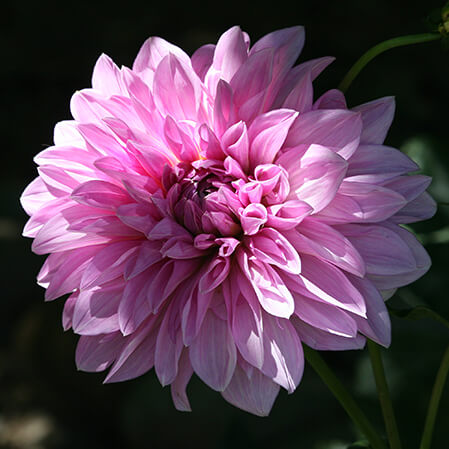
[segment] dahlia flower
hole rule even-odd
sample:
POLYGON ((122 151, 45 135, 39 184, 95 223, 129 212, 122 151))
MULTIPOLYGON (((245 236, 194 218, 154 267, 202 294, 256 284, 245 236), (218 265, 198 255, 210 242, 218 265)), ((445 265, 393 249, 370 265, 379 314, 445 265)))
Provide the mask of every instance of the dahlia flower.
POLYGON ((31 249, 38 254, 49 254, 37 278, 49 301, 67 294, 62 325, 80 335, 75 359, 79 370, 96 372, 109 369, 105 382, 125 381, 154 369, 162 385, 170 385, 174 404, 178 410, 190 410, 186 387, 193 373, 233 405, 257 415, 268 415, 281 386, 291 394, 301 381, 304 363, 302 343, 319 350, 344 350, 362 348, 367 337, 387 347, 390 342, 390 320, 383 301, 397 288, 415 281, 430 268, 429 256, 414 236, 400 225, 431 217, 436 206, 426 191, 430 178, 410 173, 419 167, 397 149, 382 145, 394 115, 394 98, 382 98, 348 110, 343 93, 332 89, 314 101, 312 82, 334 58, 324 57, 294 65, 305 41, 302 26, 272 32, 250 46, 248 35, 235 26, 222 35, 216 44, 201 47, 191 56, 157 36, 146 40, 131 67, 118 68, 108 56, 101 55, 94 68, 91 88, 76 92, 70 101, 73 119, 56 124, 53 146, 36 155, 39 175, 25 190, 20 201, 30 217, 23 234, 34 239, 31 249))

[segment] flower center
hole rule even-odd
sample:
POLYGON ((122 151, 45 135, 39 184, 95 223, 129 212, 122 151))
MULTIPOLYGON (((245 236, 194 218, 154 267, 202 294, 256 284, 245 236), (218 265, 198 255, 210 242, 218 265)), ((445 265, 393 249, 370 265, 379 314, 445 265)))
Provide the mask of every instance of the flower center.
POLYGON ((181 163, 174 167, 167 167, 162 180, 163 185, 167 192, 166 196, 169 214, 181 225, 194 236, 202 234, 212 235, 218 238, 224 238, 231 237, 240 239, 245 235, 255 235, 266 225, 274 226, 283 218, 282 207, 289 193, 289 185, 287 172, 280 166, 273 164, 266 164, 257 166, 249 177, 236 167, 237 162, 228 158, 224 161, 198 160, 191 163, 181 163))

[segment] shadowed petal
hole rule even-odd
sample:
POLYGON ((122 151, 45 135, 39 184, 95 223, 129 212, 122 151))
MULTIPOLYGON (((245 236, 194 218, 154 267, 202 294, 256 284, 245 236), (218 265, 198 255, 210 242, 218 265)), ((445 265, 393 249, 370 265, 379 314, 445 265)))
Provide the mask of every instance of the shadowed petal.
POLYGON ((220 319, 210 310, 206 315, 202 324, 200 332, 190 347, 190 359, 195 373, 208 385, 212 388, 218 391, 222 391, 226 389, 234 373, 236 366, 237 355, 235 345, 227 322, 220 319))

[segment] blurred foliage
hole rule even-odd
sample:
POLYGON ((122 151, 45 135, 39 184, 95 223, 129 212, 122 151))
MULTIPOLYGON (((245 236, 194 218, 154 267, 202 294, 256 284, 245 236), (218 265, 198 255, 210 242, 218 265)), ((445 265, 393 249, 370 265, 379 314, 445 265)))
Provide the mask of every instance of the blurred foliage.
MULTIPOLYGON (((52 143, 52 128, 57 121, 70 118, 69 99, 73 91, 89 86, 92 68, 101 51, 110 55, 119 64, 130 65, 142 42, 150 35, 159 35, 191 52, 204 43, 213 42, 229 27, 238 23, 254 39, 278 28, 300 24, 305 25, 307 38, 301 61, 331 54, 338 58, 316 81, 316 96, 336 86, 356 59, 371 46, 389 38, 426 31, 423 20, 433 8, 441 9, 441 0, 363 2, 356 0, 317 2, 241 2, 209 3, 99 0, 70 2, 46 0, 38 2, 5 0, 0 17, 0 37, 2 101, 0 128, 4 152, 1 183, 0 239, 2 254, 2 309, 0 328, 0 447, 5 449, 154 448, 234 449, 263 448, 284 449, 342 449, 361 439, 340 407, 308 366, 301 385, 292 396, 282 391, 269 418, 261 419, 235 409, 194 377, 189 388, 193 412, 186 414, 174 411, 168 388, 162 389, 153 372, 124 384, 102 385, 104 374, 77 373, 73 359, 77 336, 61 331, 62 300, 44 305, 44 291, 35 284, 35 276, 44 260, 30 252, 30 241, 19 237, 26 218, 17 201, 21 191, 37 175, 31 157, 52 143)), ((378 57, 356 79, 347 94, 350 107, 386 95, 396 95, 397 107, 396 117, 386 143, 402 149, 422 166, 422 172, 435 178, 430 190, 438 202, 449 203, 448 92, 449 58, 437 42, 393 50, 378 57)), ((435 374, 449 337, 448 329, 428 319, 411 321, 393 317, 393 345, 383 354, 405 449, 417 447, 435 374)), ((442 205, 433 219, 415 226, 434 262, 431 271, 412 286, 402 289, 390 301, 392 307, 424 305, 447 319, 449 315, 448 293, 449 207, 442 205)), ((369 363, 365 352, 325 353, 325 358, 355 395, 374 423, 381 428, 381 418, 369 363)), ((449 439, 449 388, 445 388, 432 449, 447 449, 449 439)))

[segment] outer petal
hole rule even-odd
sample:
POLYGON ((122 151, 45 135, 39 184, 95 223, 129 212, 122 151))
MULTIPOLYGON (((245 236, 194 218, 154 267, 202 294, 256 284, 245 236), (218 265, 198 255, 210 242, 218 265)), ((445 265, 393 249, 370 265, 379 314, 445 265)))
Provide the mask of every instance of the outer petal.
POLYGON ((201 47, 194 52, 191 58, 192 65, 199 78, 204 82, 204 79, 207 72, 212 64, 216 45, 208 44, 201 47))
POLYGON ((155 369, 159 380, 164 387, 174 381, 177 375, 178 369, 178 362, 183 349, 183 342, 179 330, 173 329, 170 322, 171 320, 174 307, 174 303, 172 303, 172 307, 165 311, 165 316, 159 330, 156 344, 155 355, 155 369))
POLYGON ((348 159, 355 151, 359 144, 362 127, 362 122, 359 114, 345 110, 317 110, 300 115, 291 128, 285 143, 285 147, 294 147, 303 144, 317 144, 335 149, 343 158, 348 159))
POLYGON ((49 192, 41 177, 37 177, 28 185, 20 197, 20 201, 22 206, 28 215, 32 215, 37 212, 43 207, 50 201, 54 199, 54 198, 49 192))
POLYGON ((237 356, 236 348, 227 322, 219 318, 210 310, 206 315, 202 324, 200 332, 190 347, 190 359, 195 372, 204 382, 212 388, 218 391, 222 391, 226 389, 235 371, 237 356))
POLYGON ((178 47, 170 43, 159 37, 151 37, 145 41, 138 53, 133 65, 133 70, 137 72, 141 72, 149 69, 155 71, 160 63, 167 55, 172 54, 174 55, 186 65, 190 65, 190 59, 186 53, 178 47))
POLYGON ((119 330, 118 316, 117 314, 119 303, 123 293, 123 286, 122 282, 116 282, 109 285, 87 291, 83 291, 79 294, 74 307, 72 328, 75 332, 81 335, 95 335, 111 333, 119 330))
POLYGON ((336 350, 340 351, 343 350, 362 349, 365 345, 366 339, 358 333, 355 337, 349 338, 332 334, 311 326, 302 321, 298 317, 293 317, 291 321, 302 341, 313 349, 320 350, 336 350))
POLYGON ((353 111, 361 113, 363 124, 363 129, 360 142, 364 144, 382 144, 391 125, 394 116, 395 108, 395 102, 394 97, 385 97, 361 105, 353 108, 353 111))
POLYGON ((154 363, 154 349, 156 341, 156 336, 157 324, 155 318, 150 318, 136 333, 126 338, 120 337, 123 344, 119 353, 104 382, 118 382, 135 378, 143 374, 152 368, 154 363))
POLYGON ((279 391, 279 385, 264 375, 258 370, 253 370, 250 377, 238 364, 229 386, 222 392, 223 397, 230 403, 239 408, 259 416, 267 416, 271 409, 279 391))
POLYGON ((323 223, 312 217, 304 220, 299 224, 295 231, 287 232, 287 237, 299 253, 306 253, 327 261, 344 270, 359 276, 364 276, 365 272, 365 264, 363 258, 349 240, 334 228, 323 223))
POLYGON ((412 171, 420 169, 412 160, 395 148, 379 145, 360 145, 355 153, 350 157, 349 162, 347 176, 360 176, 374 174, 384 177, 385 180, 412 171))
POLYGON ((350 338, 355 337, 357 333, 357 328, 356 321, 347 313, 332 305, 319 302, 299 294, 295 294, 295 315, 303 321, 313 327, 335 335, 350 338))
POLYGON ((76 350, 76 365, 79 370, 90 372, 97 372, 105 370, 116 358, 120 352, 123 345, 123 340, 122 335, 118 332, 114 332, 106 335, 90 336, 80 336, 76 350))
MULTIPOLYGON (((238 26, 234 26, 224 33, 217 42, 213 58, 212 69, 219 73, 219 77, 228 83, 236 72, 247 59, 248 58, 248 54, 244 36, 241 30, 238 26)), ((211 92, 214 93, 213 89, 211 92)))
POLYGON ((111 58, 104 54, 102 54, 95 64, 92 77, 92 87, 107 96, 118 95, 123 95, 125 91, 121 77, 120 71, 111 58))
POLYGON ((193 369, 190 362, 188 350, 186 348, 182 353, 179 360, 178 365, 178 372, 176 377, 171 385, 171 391, 172 399, 177 410, 182 411, 191 411, 190 404, 186 392, 186 387, 193 373, 193 369))
POLYGON ((192 68, 184 64, 172 54, 168 54, 160 63, 156 71, 154 79, 154 96, 156 104, 161 110, 170 115, 179 119, 196 119, 199 108, 201 90, 200 81, 192 68))
POLYGON ((351 281, 364 296, 366 300, 367 314, 367 320, 355 315, 352 316, 356 322, 360 332, 367 337, 385 347, 389 347, 391 340, 391 326, 390 317, 382 296, 369 280, 351 277, 351 281))
POLYGON ((368 274, 383 275, 389 275, 398 274, 411 271, 416 267, 415 260, 412 252, 404 241, 394 232, 385 226, 377 225, 366 225, 349 224, 336 227, 340 232, 346 236, 362 256, 366 266, 366 270, 368 274))
POLYGON ((401 227, 391 224, 386 223, 385 226, 387 226, 403 240, 411 251, 415 260, 415 267, 409 271, 398 274, 386 275, 370 275, 369 278, 379 290, 387 290, 397 288, 412 283, 426 273, 430 267, 431 263, 430 257, 421 244, 412 233, 401 227))
POLYGON ((301 275, 295 276, 283 273, 283 278, 289 289, 302 295, 339 307, 344 310, 351 312, 366 318, 366 307, 364 299, 360 292, 354 287, 345 274, 339 269, 330 264, 315 257, 303 254, 301 258, 302 262, 302 271, 301 275))
POLYGON ((331 203, 317 215, 324 222, 330 224, 351 223, 374 223, 384 221, 391 217, 403 207, 406 203, 406 199, 400 194, 390 189, 375 185, 359 182, 352 182, 347 178, 342 183, 339 190, 331 203))
POLYGON ((394 223, 398 223, 402 224, 411 223, 428 219, 434 216, 437 209, 437 205, 435 201, 427 192, 423 192, 423 193, 413 200, 406 205, 395 214, 391 219, 394 223))

